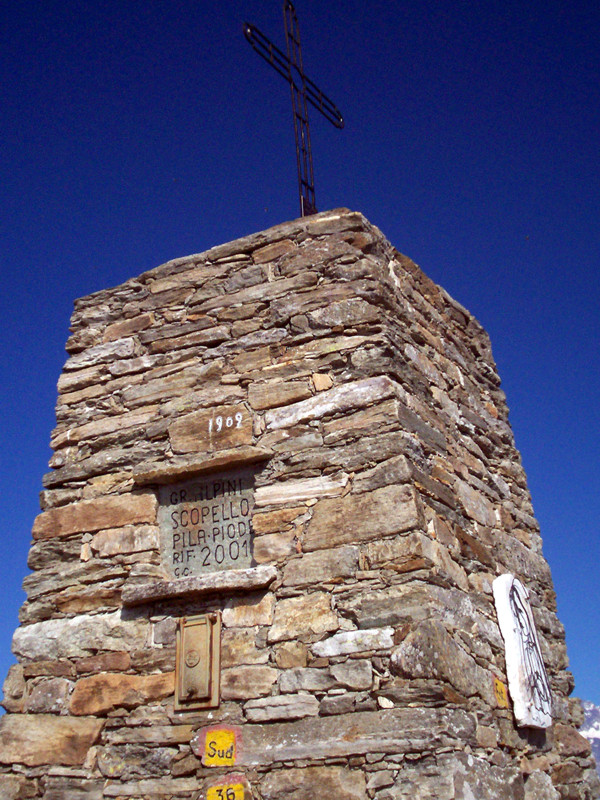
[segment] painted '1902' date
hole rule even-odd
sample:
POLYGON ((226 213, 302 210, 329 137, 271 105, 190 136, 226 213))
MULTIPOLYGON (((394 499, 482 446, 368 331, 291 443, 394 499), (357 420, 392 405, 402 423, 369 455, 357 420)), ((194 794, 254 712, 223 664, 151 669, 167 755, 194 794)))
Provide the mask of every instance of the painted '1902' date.
POLYGON ((240 411, 234 415, 225 417, 220 415, 209 418, 208 423, 208 431, 209 435, 215 432, 220 432, 224 429, 233 428, 240 428, 243 420, 243 415, 240 411))

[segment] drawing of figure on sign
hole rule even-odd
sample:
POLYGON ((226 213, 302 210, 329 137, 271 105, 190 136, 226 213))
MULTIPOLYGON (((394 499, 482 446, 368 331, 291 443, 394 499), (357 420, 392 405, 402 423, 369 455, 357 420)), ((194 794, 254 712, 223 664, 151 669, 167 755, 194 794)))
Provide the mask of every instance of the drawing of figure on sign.
POLYGON ((550 727, 552 723, 552 702, 550 686, 528 597, 528 591, 519 580, 509 573, 494 579, 493 590, 499 625, 505 644, 506 666, 509 690, 513 703, 515 717, 518 725, 540 728, 550 727))

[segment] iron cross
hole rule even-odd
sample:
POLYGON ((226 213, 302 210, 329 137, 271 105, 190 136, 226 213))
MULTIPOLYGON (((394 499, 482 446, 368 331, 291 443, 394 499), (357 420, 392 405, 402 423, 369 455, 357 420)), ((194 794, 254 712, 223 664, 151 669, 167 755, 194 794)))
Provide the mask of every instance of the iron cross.
POLYGON ((258 54, 262 57, 281 75, 288 81, 291 91, 294 125, 301 217, 317 213, 315 198, 313 166, 307 105, 309 103, 321 112, 335 127, 340 128, 344 126, 343 118, 335 105, 304 73, 302 61, 298 21, 294 6, 290 0, 285 0, 283 9, 287 49, 287 56, 254 26, 248 23, 244 23, 244 32, 247 39, 258 54))

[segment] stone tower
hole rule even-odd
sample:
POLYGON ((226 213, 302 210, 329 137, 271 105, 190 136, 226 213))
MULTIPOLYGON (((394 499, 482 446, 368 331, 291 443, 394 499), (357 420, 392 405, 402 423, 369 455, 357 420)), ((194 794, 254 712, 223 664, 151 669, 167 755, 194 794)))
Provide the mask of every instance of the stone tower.
POLYGON ((579 703, 568 699, 572 684, 550 576, 487 336, 475 318, 389 244, 362 215, 342 209, 302 219, 161 266, 123 284, 77 301, 59 391, 54 451, 30 550, 25 602, 13 645, 18 661, 5 681, 5 715, 0 722, 0 798, 53 800, 128 798, 167 800, 590 800, 599 796, 589 745, 576 731, 582 717, 579 703), (524 658, 543 710, 532 722, 518 682, 524 658), (530 648, 519 655, 508 640, 515 603, 517 618, 528 625, 530 648), (514 594, 501 612, 498 576, 514 594))

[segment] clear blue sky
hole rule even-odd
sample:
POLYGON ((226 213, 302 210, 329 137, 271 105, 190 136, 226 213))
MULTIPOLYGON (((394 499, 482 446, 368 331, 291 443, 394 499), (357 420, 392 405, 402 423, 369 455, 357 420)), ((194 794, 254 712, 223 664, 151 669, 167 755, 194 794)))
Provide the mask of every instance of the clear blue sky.
MULTIPOLYGON (((599 380, 600 260, 600 7, 597 2, 391 0, 297 0, 306 72, 336 101, 347 123, 342 132, 311 112, 318 209, 346 206, 363 212, 391 241, 474 313, 490 334, 553 574, 578 694, 600 704, 600 555, 599 380)), ((1 537, 3 615, 0 624, 0 672, 3 678, 10 662, 9 645, 23 595, 20 590, 41 481, 50 454, 48 443, 73 299, 113 285, 161 263, 297 217, 298 209, 289 90, 284 81, 250 49, 241 32, 246 19, 284 47, 281 0, 202 2, 34 0, 3 5, 0 18, 2 103, 0 159, 1 369, 1 537)))

